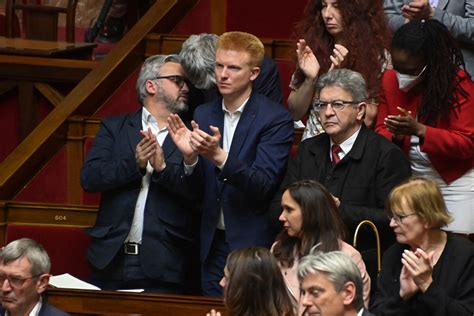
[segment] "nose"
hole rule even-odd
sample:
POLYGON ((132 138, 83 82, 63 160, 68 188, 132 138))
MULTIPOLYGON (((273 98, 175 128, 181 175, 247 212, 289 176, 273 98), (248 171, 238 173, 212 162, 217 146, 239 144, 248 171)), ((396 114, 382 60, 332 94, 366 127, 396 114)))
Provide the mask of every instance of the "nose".
POLYGON ((12 289, 9 281, 7 280, 9 279, 5 279, 2 284, 2 292, 10 292, 12 289))
POLYGON ((308 294, 306 291, 303 295, 302 300, 302 304, 307 308, 311 306, 312 306, 312 303, 309 299, 308 294))
POLYGON ((326 6, 326 7, 322 9, 322 14, 324 18, 327 18, 332 17, 333 10, 332 9, 330 5, 326 6))
POLYGON ((397 221, 392 217, 390 220, 389 225, 389 226, 393 228, 393 227, 397 227, 398 225, 397 221))
POLYGON ((225 277, 222 277, 219 283, 219 285, 223 288, 225 288, 226 282, 225 277))
POLYGON ((279 221, 284 222, 286 221, 286 217, 284 216, 284 212, 282 212, 279 217, 279 221))
POLYGON ((335 115, 335 111, 334 108, 333 108, 331 103, 329 103, 324 109, 323 111, 324 115, 329 116, 335 115))
POLYGON ((227 78, 228 76, 227 68, 225 66, 219 71, 218 72, 218 73, 222 80, 222 78, 227 78))
POLYGON ((185 81, 181 89, 182 91, 189 92, 189 87, 187 82, 185 81))

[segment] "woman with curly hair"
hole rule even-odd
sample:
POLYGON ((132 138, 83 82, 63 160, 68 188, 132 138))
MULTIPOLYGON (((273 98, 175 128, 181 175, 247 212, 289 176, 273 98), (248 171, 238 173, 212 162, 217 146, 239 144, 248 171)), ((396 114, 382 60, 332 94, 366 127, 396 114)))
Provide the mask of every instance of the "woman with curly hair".
POLYGON ((366 114, 366 124, 372 127, 376 114, 380 79, 382 71, 390 65, 389 57, 387 53, 390 41, 390 34, 383 10, 382 1, 364 0, 341 1, 335 0, 309 0, 305 10, 305 14, 303 20, 297 24, 297 35, 301 38, 297 43, 297 48, 296 52, 298 64, 290 85, 292 91, 288 99, 289 109, 295 120, 300 120, 304 115, 309 113, 307 124, 303 138, 312 137, 323 131, 314 112, 310 111, 317 80, 320 73, 325 73, 334 67, 351 69, 362 74, 368 85, 371 101, 366 114))
POLYGON ((467 234, 474 233, 474 214, 472 209, 474 198, 474 101, 474 84, 464 69, 463 56, 456 42, 446 27, 436 20, 410 22, 404 25, 394 34, 391 51, 394 69, 385 72, 382 81, 382 91, 376 127, 376 131, 400 146, 409 157, 413 175, 423 175, 435 180, 440 187, 448 209, 453 215, 455 221, 447 226, 447 230, 467 234))

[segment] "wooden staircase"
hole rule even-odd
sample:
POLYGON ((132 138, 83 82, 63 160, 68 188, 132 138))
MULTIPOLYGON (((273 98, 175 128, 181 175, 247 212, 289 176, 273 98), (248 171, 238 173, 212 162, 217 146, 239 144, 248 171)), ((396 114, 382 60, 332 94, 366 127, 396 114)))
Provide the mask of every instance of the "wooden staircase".
MULTIPOLYGON (((0 200, 10 200, 15 196, 38 170, 47 163, 56 152, 66 143, 67 135, 67 119, 72 115, 81 115, 88 116, 93 114, 117 88, 128 75, 135 70, 145 57, 146 37, 152 31, 163 33, 169 32, 197 2, 197 0, 160 0, 155 3, 138 23, 133 27, 107 56, 104 60, 94 66, 78 84, 16 148, 0 165, 0 200)), ((55 60, 48 65, 48 61, 36 59, 30 62, 37 67, 64 64, 59 70, 68 71, 75 61, 61 61, 55 60)), ((0 67, 5 67, 15 59, 8 55, 5 59, 0 59, 0 67)), ((47 76, 55 73, 48 70, 40 72, 40 76, 47 76)), ((29 64, 17 59, 17 64, 25 67, 29 64)))

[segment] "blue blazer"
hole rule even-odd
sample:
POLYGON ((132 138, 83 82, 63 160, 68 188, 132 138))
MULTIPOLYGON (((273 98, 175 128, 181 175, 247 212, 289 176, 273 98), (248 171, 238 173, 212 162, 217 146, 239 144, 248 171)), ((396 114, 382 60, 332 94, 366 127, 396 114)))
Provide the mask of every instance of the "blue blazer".
MULTIPOLYGON (((137 166, 135 158, 135 147, 141 139, 140 131, 142 127, 142 110, 138 112, 103 120, 101 127, 88 154, 81 171, 81 184, 86 191, 101 192, 101 200, 95 226, 87 230, 93 239, 87 253, 89 262, 98 269, 103 269, 109 264, 119 251, 123 251, 123 244, 129 233, 138 196, 141 188, 142 172, 137 166)), ((144 271, 151 278, 167 282, 180 283, 185 281, 185 273, 188 268, 190 250, 194 245, 194 229, 198 220, 194 199, 195 195, 191 184, 186 181, 190 179, 184 176, 183 158, 168 134, 162 146, 167 166, 161 173, 153 172, 145 207, 142 244, 139 256, 144 271)))
MULTIPOLYGON (((201 260, 206 260, 212 242, 221 208, 223 209, 226 229, 226 237, 231 250, 251 246, 271 246, 275 236, 274 230, 266 213, 268 205, 280 184, 286 168, 294 132, 292 117, 285 108, 262 95, 253 92, 244 109, 234 134, 227 160, 222 171, 208 160, 200 157, 193 176, 199 177, 202 184, 203 203, 201 225, 201 260)), ((222 107, 222 97, 211 102, 199 106, 194 113, 194 119, 205 132, 212 134, 209 125, 217 126, 223 135, 224 114, 222 107)))

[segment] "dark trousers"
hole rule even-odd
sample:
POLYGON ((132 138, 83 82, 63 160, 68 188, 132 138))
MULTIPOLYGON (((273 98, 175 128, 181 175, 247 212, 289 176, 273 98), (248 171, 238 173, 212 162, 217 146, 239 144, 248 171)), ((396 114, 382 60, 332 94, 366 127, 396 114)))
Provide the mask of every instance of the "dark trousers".
POLYGON ((136 289, 143 289, 149 292, 155 292, 175 294, 183 294, 183 290, 182 285, 153 279, 149 278, 144 272, 141 265, 139 255, 127 255, 122 251, 119 252, 109 265, 105 268, 101 270, 92 267, 92 275, 91 282, 103 290, 136 289))
POLYGON ((206 296, 223 297, 223 290, 219 283, 225 273, 223 271, 226 263, 227 257, 230 251, 228 243, 227 243, 224 230, 216 229, 216 230, 211 248, 207 258, 202 264, 201 271, 201 280, 202 294, 206 296))

